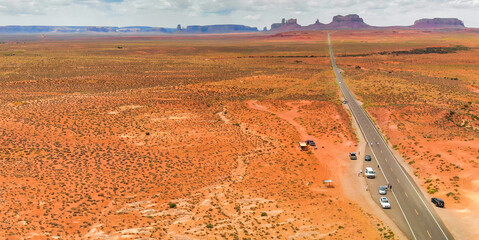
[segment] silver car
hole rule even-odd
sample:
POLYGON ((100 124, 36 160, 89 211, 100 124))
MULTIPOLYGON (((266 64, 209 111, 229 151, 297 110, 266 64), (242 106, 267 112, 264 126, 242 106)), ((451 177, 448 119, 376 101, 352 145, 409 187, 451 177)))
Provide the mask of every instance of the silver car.
POLYGON ((382 195, 386 195, 387 193, 387 186, 385 185, 380 185, 379 188, 379 194, 382 195))

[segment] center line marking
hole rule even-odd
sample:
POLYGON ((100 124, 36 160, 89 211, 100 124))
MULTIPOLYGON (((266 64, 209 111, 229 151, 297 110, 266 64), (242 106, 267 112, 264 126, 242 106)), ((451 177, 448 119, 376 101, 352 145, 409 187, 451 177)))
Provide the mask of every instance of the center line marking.
POLYGON ((397 182, 400 183, 399 179, 397 179, 397 182))
POLYGON ((416 209, 413 210, 415 211, 417 215, 419 215, 416 209))
POLYGON ((408 196, 406 192, 404 192, 407 198, 408 198, 408 196))
POLYGON ((432 239, 432 237, 429 231, 427 229, 427 232, 430 238, 432 239))

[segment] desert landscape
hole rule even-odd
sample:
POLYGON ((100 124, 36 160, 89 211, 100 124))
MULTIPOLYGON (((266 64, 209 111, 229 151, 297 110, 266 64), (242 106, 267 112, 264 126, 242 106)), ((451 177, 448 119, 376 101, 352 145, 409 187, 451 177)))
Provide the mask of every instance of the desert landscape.
POLYGON ((79 37, 75 39, 59 37, 5 42, 0 45, 1 92, 0 101, 0 183, 0 235, 7 239, 395 239, 398 235, 377 216, 366 211, 355 198, 346 197, 343 180, 352 176, 348 173, 348 152, 356 149, 358 143, 347 111, 342 107, 327 53, 326 33, 313 33, 298 37, 258 35, 183 37, 79 37), (298 141, 314 138, 318 146, 317 150, 300 151, 298 141), (334 180, 327 185, 323 180, 334 180))
POLYGON ((271 32, 198 35, 176 34, 156 36, 138 35, 49 35, 7 36, 0 47, 0 238, 10 239, 406 239, 397 227, 366 194, 364 181, 357 177, 357 165, 350 162, 348 153, 360 150, 364 142, 347 107, 342 101, 329 58, 327 34, 331 33, 336 60, 349 87, 375 122, 407 171, 412 175, 427 197, 440 197, 446 201, 446 208, 436 210, 456 239, 479 239, 479 231, 473 227, 479 223, 479 106, 479 33, 472 29, 427 30, 410 28, 380 29, 367 25, 356 15, 335 17, 329 25, 318 23, 302 27, 293 19, 274 25, 271 32), (361 30, 323 30, 329 26, 344 27, 344 19, 368 28, 361 30), (301 152, 297 142, 312 139, 318 145, 301 152))
POLYGON ((479 121, 478 68, 479 62, 477 32, 471 31, 389 31, 378 34, 374 32, 344 32, 335 34, 337 40, 334 44, 339 66, 343 70, 350 87, 376 122, 393 147, 404 158, 404 165, 422 186, 423 190, 431 197, 440 197, 446 201, 446 210, 438 211, 452 232, 460 239, 475 239, 479 237, 479 233, 476 228, 479 212, 479 182, 477 177, 479 173, 479 121))

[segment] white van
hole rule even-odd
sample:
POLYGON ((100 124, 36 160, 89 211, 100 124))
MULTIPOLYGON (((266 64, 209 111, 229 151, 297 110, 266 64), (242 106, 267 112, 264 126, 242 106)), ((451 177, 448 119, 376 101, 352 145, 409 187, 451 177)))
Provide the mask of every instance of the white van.
POLYGON ((365 176, 368 178, 375 178, 376 176, 376 172, 370 167, 366 167, 365 170, 365 176))

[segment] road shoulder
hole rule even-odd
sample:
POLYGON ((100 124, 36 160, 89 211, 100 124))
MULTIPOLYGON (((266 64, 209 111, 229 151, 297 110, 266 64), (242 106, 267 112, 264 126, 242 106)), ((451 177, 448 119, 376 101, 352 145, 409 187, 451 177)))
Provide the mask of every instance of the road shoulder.
MULTIPOLYGON (((346 103, 343 106, 350 116, 353 128, 356 134, 358 142, 357 150, 358 156, 358 160, 350 161, 344 176, 350 176, 343 178, 342 182, 343 190, 346 197, 360 206, 362 210, 376 217, 394 232, 396 239, 408 239, 400 229, 394 222, 378 205, 371 197, 370 193, 366 189, 366 179, 363 177, 358 177, 358 171, 364 168, 364 156, 366 152, 366 142, 358 125, 354 118, 353 118, 350 110, 346 103)), ((341 96, 341 101, 345 100, 341 96)), ((345 153, 345 157, 347 157, 347 153, 345 153)))

